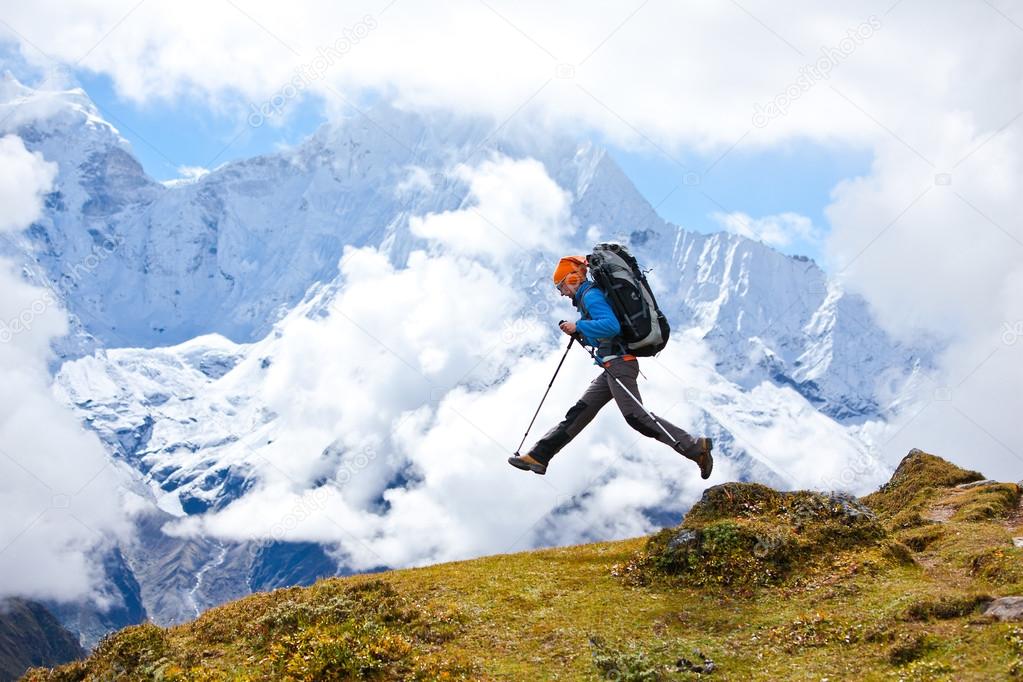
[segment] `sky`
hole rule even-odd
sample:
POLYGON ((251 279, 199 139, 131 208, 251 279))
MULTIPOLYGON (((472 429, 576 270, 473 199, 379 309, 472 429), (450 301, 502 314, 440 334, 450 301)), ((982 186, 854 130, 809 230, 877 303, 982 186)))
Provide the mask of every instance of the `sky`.
MULTIPOLYGON (((701 231, 724 229, 765 241, 780 251, 812 255, 846 291, 864 296, 878 324, 896 340, 942 339, 937 370, 921 382, 917 407, 892 426, 888 442, 903 453, 916 446, 1005 479, 1023 470, 1023 433, 1018 425, 1023 381, 1023 158, 1023 7, 1008 0, 812 2, 781 6, 766 0, 721 2, 501 2, 469 0, 430 4, 400 0, 303 3, 127 0, 101 3, 40 0, 0 9, 0 42, 11 66, 56 82, 79 82, 132 143, 147 170, 162 180, 297 142, 323 120, 383 98, 399 108, 445 111, 530 127, 539 135, 573 134, 602 142, 664 218, 701 231)), ((452 239, 467 217, 450 214, 444 222, 424 216, 419 228, 452 251, 439 264, 424 260, 415 267, 470 266, 494 256, 470 237, 452 239)), ((423 438, 423 464, 442 456, 444 439, 470 438, 434 405, 409 427, 423 438)), ((10 139, 3 150, 17 166, 34 167, 32 188, 8 184, 10 195, 37 198, 49 185, 43 165, 10 139)), ((652 494, 649 480, 609 495, 605 510, 652 494)), ((235 519, 210 517, 207 530, 229 536, 246 519, 241 506, 235 519)), ((314 371, 303 364, 312 335, 299 336, 292 351, 297 377, 314 371)), ((25 351, 37 370, 59 320, 25 351)), ((21 230, 36 209, 32 203, 6 230, 21 230)), ((94 524, 117 532, 118 518, 100 513, 94 524)), ((411 524, 436 500, 407 508, 411 524)), ((37 373, 25 380, 42 396, 46 380, 37 373)), ((10 348, 0 348, 12 368, 22 361, 10 348)), ((544 178, 520 179, 525 189, 544 186, 544 178)), ((556 201, 548 205, 557 222, 563 220, 556 201)), ((73 551, 81 548, 78 538, 62 538, 73 551)), ((443 358, 431 354, 426 363, 443 367, 443 358)), ((377 262, 370 252, 355 261, 377 262)))

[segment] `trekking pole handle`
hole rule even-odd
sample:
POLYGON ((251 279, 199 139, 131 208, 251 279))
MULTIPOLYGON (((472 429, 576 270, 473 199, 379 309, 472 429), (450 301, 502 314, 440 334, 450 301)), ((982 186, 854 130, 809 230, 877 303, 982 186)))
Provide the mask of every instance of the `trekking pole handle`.
MULTIPOLYGON (((574 341, 578 341, 583 346, 583 342, 581 334, 577 331, 569 336, 574 341)), ((560 329, 561 324, 564 324, 568 320, 560 320, 558 324, 560 329)), ((571 341, 569 346, 571 348, 571 341)))

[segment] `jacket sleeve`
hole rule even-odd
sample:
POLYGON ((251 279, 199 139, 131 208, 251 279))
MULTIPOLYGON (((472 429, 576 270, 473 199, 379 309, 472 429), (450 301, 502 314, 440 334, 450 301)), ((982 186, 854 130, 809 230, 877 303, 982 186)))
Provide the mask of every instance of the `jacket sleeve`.
POLYGON ((581 319, 576 324, 577 329, 588 339, 597 339, 608 338, 618 335, 621 331, 620 324, 603 292, 594 287, 585 292, 583 296, 586 308, 591 319, 581 319))

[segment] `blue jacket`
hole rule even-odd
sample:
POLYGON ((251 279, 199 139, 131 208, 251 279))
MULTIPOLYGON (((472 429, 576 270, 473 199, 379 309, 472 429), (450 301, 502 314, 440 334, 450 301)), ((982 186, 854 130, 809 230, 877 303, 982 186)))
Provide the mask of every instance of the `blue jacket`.
POLYGON ((581 334, 586 345, 596 347, 598 362, 603 362, 603 356, 620 354, 616 337, 621 333, 620 323, 607 300, 605 293, 587 279, 580 286, 573 298, 573 305, 585 315, 576 324, 577 331, 581 334))

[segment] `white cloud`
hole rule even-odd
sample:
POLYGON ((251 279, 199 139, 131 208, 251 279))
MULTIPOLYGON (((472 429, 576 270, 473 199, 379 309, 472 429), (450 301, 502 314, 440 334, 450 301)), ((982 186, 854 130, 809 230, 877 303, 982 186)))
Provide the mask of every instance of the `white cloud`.
POLYGON ((495 262, 518 252, 523 255, 537 249, 560 251, 566 238, 573 232, 570 211, 571 197, 548 176, 542 163, 533 159, 514 160, 498 156, 475 167, 460 164, 450 174, 468 185, 471 207, 422 217, 412 217, 409 228, 417 236, 435 241, 460 254, 486 256, 495 262))
POLYGON ((723 213, 715 212, 710 216, 725 229, 748 238, 758 240, 773 247, 786 247, 792 245, 794 241, 813 243, 822 239, 822 231, 815 227, 809 217, 793 212, 788 212, 756 218, 742 212, 723 213))
POLYGON ((425 169, 419 166, 412 166, 407 169, 408 173, 406 177, 395 188, 395 196, 400 197, 419 192, 427 193, 434 191, 434 182, 429 172, 425 169))
MULTIPOLYGON (((96 436, 85 432, 72 414, 52 396, 47 368, 50 340, 67 332, 67 320, 50 291, 24 283, 10 262, 0 259, 0 370, 4 379, 4 389, 0 394, 0 512, 4 516, 0 537, 0 596, 16 595, 67 600, 90 596, 102 600, 97 590, 101 576, 93 551, 128 531, 123 512, 119 509, 118 477, 96 436)), ((49 191, 54 175, 53 164, 45 163, 39 155, 27 153, 20 139, 9 135, 0 140, 0 202, 5 208, 3 227, 7 230, 21 229, 39 216, 41 194, 49 191)))
MULTIPOLYGON (((645 137, 668 149, 691 146, 722 151, 748 132, 740 147, 753 148, 795 138, 872 143, 880 120, 890 127, 913 111, 919 128, 930 128, 942 113, 973 111, 981 128, 993 130, 1016 112, 1010 87, 993 91, 989 83, 1011 79, 1020 54, 1018 30, 989 6, 947 2, 929 5, 914 3, 861 5, 833 2, 795 13, 765 0, 735 4, 649 3, 638 8, 607 2, 521 3, 492 5, 466 0, 437 6, 395 2, 382 13, 378 2, 310 2, 294 8, 263 0, 237 8, 230 3, 104 3, 43 1, 11 7, 4 19, 27 40, 19 45, 28 59, 46 61, 40 52, 111 76, 120 92, 139 101, 197 93, 249 116, 251 104, 269 101, 303 72, 303 91, 317 93, 331 104, 369 92, 384 93, 410 109, 434 107, 488 115, 499 123, 515 113, 567 128, 601 130, 616 140, 650 149, 645 137), (773 99, 867 21, 876 27, 781 115, 760 129, 753 124, 755 107, 773 99), (985 50, 975 50, 976 35, 985 35, 985 50), (374 28, 355 32, 371 16, 374 28), (920 54, 928 55, 925 68, 920 68, 920 54), (347 36, 346 51, 335 47, 347 36)), ((913 143, 916 129, 897 126, 913 143)), ((1010 16, 1019 11, 1008 5, 1001 11, 1010 16)))
POLYGON ((882 141, 872 175, 839 184, 827 213, 833 227, 826 244, 833 272, 837 272, 847 288, 864 294, 881 324, 899 338, 908 339, 922 333, 947 340, 950 345, 939 359, 939 369, 911 396, 921 401, 892 426, 887 456, 894 461, 913 446, 934 452, 989 475, 1014 480, 1023 477, 1023 434, 1018 425, 1023 409, 1023 298, 1023 236, 1018 217, 1023 214, 1023 196, 1015 189, 1023 185, 1023 133, 1010 126, 995 136, 963 119, 948 119, 942 133, 949 145, 929 161, 919 158, 897 140, 882 141), (959 149, 977 149, 969 157, 959 149))
POLYGON ((181 166, 177 168, 180 177, 164 181, 162 184, 169 187, 174 187, 188 184, 196 182, 209 173, 209 169, 198 166, 181 166))
POLYGON ((182 166, 177 169, 183 179, 190 180, 197 180, 209 173, 209 169, 199 166, 182 166))
POLYGON ((21 230, 38 217, 42 207, 42 194, 49 190, 57 173, 57 165, 45 161, 40 154, 29 152, 20 138, 14 135, 5 135, 0 140, 0 158, 3 162, 0 166, 0 195, 3 199, 3 210, 0 214, 0 232, 21 230))

